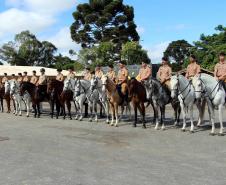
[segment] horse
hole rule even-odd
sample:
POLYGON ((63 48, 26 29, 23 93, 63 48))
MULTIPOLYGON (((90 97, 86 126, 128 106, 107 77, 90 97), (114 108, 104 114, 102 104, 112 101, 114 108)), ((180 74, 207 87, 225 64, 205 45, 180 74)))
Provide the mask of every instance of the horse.
POLYGON ((186 132, 186 116, 189 109, 190 115, 190 119, 191 123, 190 132, 192 133, 194 132, 193 113, 193 106, 195 102, 195 91, 191 81, 188 80, 188 79, 181 75, 174 75, 176 76, 172 76, 170 81, 171 89, 171 96, 172 98, 176 98, 178 97, 180 103, 181 111, 182 109, 183 120, 183 124, 182 131, 186 132))
POLYGON ((180 108, 179 102, 176 97, 175 99, 171 98, 170 92, 167 87, 163 86, 158 80, 153 78, 150 78, 144 83, 146 88, 147 100, 152 104, 154 112, 154 116, 155 128, 157 131, 159 124, 159 108, 160 110, 161 117, 160 121, 161 125, 162 125, 161 130, 165 130, 165 126, 164 122, 165 118, 165 106, 170 103, 171 103, 172 106, 174 110, 175 116, 175 124, 173 125, 177 125, 179 122, 181 109, 180 108))
POLYGON ((102 80, 97 77, 93 76, 91 79, 91 91, 94 91, 96 89, 98 93, 99 99, 101 103, 102 106, 101 107, 103 106, 104 109, 106 114, 106 123, 109 124, 109 104, 107 96, 106 90, 103 89, 103 87, 102 80))
POLYGON ((40 102, 47 100, 49 101, 49 97, 47 93, 47 87, 46 85, 42 85, 37 87, 36 85, 29 82, 22 82, 20 88, 20 95, 22 96, 27 92, 28 92, 31 98, 32 104, 32 106, 34 110, 34 115, 35 119, 36 117, 40 118, 40 102))
POLYGON ((128 86, 128 97, 131 101, 133 105, 135 116, 133 126, 136 127, 137 121, 137 108, 140 112, 140 114, 142 117, 143 128, 146 128, 145 113, 145 107, 144 103, 146 102, 146 91, 144 86, 134 78, 133 78, 129 81, 128 86))
POLYGON ((107 92, 107 96, 110 104, 112 115, 111 115, 112 117, 111 124, 109 125, 113 126, 113 124, 116 128, 118 125, 119 119, 120 121, 118 114, 118 107, 121 106, 122 110, 122 117, 124 110, 124 105, 128 109, 130 113, 130 118, 131 116, 131 110, 130 105, 127 101, 125 105, 123 99, 120 95, 119 96, 117 85, 109 78, 105 75, 104 75, 101 80, 102 80, 103 90, 107 92), (114 121, 114 117, 115 119, 115 124, 114 121))
POLYGON ((54 112, 54 108, 56 104, 56 119, 60 118, 59 117, 62 106, 61 93, 62 95, 63 90, 63 86, 64 86, 63 82, 53 79, 52 80, 48 80, 47 85, 47 95, 48 93, 50 98, 51 114, 51 118, 53 118, 54 112))
POLYGON ((97 90, 95 88, 91 88, 91 82, 83 79, 79 79, 76 81, 75 90, 75 101, 78 105, 80 109, 80 116, 79 120, 81 120, 81 116, 83 117, 82 111, 83 109, 82 107, 86 100, 87 100, 89 108, 90 108, 90 116, 89 121, 92 122, 93 118, 94 117, 95 117, 94 121, 98 122, 97 104, 100 104, 98 105, 102 106, 99 98, 99 94, 97 90), (94 110, 94 115, 93 113, 94 110))
POLYGON ((15 115, 17 116, 19 111, 19 116, 22 116, 22 100, 25 104, 27 113, 26 116, 29 117, 30 107, 30 103, 31 99, 30 95, 26 92, 22 95, 24 96, 20 96, 20 84, 16 81, 12 80, 14 81, 10 81, 10 95, 13 99, 15 104, 15 115))
POLYGON ((224 89, 221 85, 220 82, 213 77, 207 74, 201 74, 194 78, 194 80, 195 94, 197 99, 205 98, 207 102, 210 119, 210 120, 212 124, 212 129, 210 135, 215 135, 215 124, 214 120, 215 116, 214 109, 217 108, 219 113, 220 128, 218 136, 223 136, 224 134, 223 119, 222 121, 223 113, 223 108, 225 104, 225 96, 226 94, 224 89))

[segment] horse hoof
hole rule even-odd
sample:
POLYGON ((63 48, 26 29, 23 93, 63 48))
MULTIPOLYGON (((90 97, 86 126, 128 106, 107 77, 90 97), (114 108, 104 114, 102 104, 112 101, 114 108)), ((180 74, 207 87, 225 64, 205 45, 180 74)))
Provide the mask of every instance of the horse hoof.
POLYGON ((224 136, 224 133, 218 133, 218 136, 224 136))
POLYGON ((111 122, 110 126, 114 126, 113 122, 112 124, 111 122))
POLYGON ((69 119, 72 120, 71 116, 69 119))
POLYGON ((156 130, 158 130, 158 127, 153 128, 156 130))
POLYGON ((22 114, 18 115, 21 116, 22 116, 22 114))
POLYGON ((186 130, 185 129, 181 129, 182 132, 186 132, 186 130))
POLYGON ((215 136, 215 133, 211 133, 213 132, 209 133, 210 136, 215 136))
POLYGON ((165 131, 166 130, 164 126, 163 128, 160 129, 163 131, 165 131))
POLYGON ((58 117, 55 118, 58 119, 58 117))
POLYGON ((25 116, 28 118, 29 116, 30 115, 25 116))
POLYGON ((191 135, 192 134, 195 133, 194 130, 190 130, 191 135))
POLYGON ((117 123, 115 126, 116 127, 118 127, 117 123))
POLYGON ((89 119, 89 122, 92 122, 92 119, 89 119))
POLYGON ((133 124, 134 129, 136 126, 136 124, 133 124))
POLYGON ((144 125, 141 127, 144 129, 146 129, 146 126, 144 125))

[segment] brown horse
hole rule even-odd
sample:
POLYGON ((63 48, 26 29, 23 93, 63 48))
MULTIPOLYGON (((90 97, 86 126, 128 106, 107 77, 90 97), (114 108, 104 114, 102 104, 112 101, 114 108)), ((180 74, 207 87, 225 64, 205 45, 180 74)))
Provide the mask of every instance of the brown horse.
POLYGON ((65 90, 61 93, 60 97, 61 105, 62 103, 63 118, 64 120, 66 117, 65 103, 67 105, 68 115, 70 120, 72 120, 71 109, 71 101, 73 101, 74 103, 73 96, 73 92, 70 90, 65 90))
POLYGON ((47 93, 49 96, 51 111, 51 118, 53 118, 54 112, 54 108, 56 103, 56 119, 58 119, 60 112, 60 111, 62 107, 61 94, 63 90, 63 86, 64 86, 63 82, 57 81, 59 80, 52 79, 47 82, 47 93))
POLYGON ((124 107, 124 103, 127 103, 127 108, 130 109, 130 106, 128 102, 124 102, 124 99, 121 97, 120 97, 117 86, 111 79, 106 76, 103 76, 102 79, 103 90, 105 91, 106 90, 110 105, 112 114, 112 120, 110 125, 113 126, 113 125, 117 127, 118 125, 119 120, 118 111, 118 107, 121 106, 122 106, 122 113, 123 115, 124 107), (115 125, 114 122, 114 117, 115 119, 115 125))
POLYGON ((39 118, 41 113, 40 112, 40 103, 46 100, 49 101, 49 95, 47 93, 47 85, 42 85, 37 87, 37 86, 29 82, 22 82, 20 88, 20 95, 23 96, 26 91, 28 92, 31 97, 32 102, 32 106, 34 110, 34 115, 35 119, 37 117, 39 118))
POLYGON ((131 100, 132 103, 134 108, 135 118, 133 126, 136 127, 137 121, 137 109, 138 109, 142 117, 143 128, 146 128, 145 117, 145 108, 144 104, 146 101, 146 91, 144 86, 134 78, 133 78, 128 82, 128 86, 129 100, 131 100))

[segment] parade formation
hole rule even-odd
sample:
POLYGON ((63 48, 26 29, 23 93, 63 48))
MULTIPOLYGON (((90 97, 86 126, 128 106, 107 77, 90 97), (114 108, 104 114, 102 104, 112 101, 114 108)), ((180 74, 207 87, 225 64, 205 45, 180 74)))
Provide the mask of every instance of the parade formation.
POLYGON ((156 130, 161 123, 161 129, 165 130, 164 118, 165 120, 165 105, 171 103, 175 112, 175 125, 179 125, 180 115, 182 111, 183 122, 182 131, 186 130, 186 116, 189 111, 190 115, 191 126, 190 131, 194 133, 193 114, 193 105, 197 106, 199 113, 198 127, 202 124, 206 103, 207 105, 212 126, 211 135, 215 134, 215 128, 214 111, 216 108, 219 112, 220 130, 218 135, 224 135, 222 115, 225 104, 226 76, 226 68, 225 53, 219 53, 219 62, 215 67, 214 76, 201 73, 200 67, 196 59, 196 55, 190 55, 189 59, 190 63, 187 68, 185 76, 177 73, 174 77, 167 57, 162 57, 162 64, 157 73, 157 79, 152 77, 152 69, 151 64, 147 61, 143 61, 139 73, 136 77, 131 77, 126 66, 126 62, 122 60, 118 62, 119 71, 116 73, 113 65, 109 65, 109 70, 105 75, 100 66, 96 66, 95 71, 91 71, 90 67, 86 67, 83 77, 77 77, 73 68, 68 68, 68 74, 65 78, 60 69, 57 70, 55 79, 47 77, 44 67, 40 71, 41 75, 37 77, 35 69, 31 77, 29 77, 27 72, 17 74, 17 79, 14 73, 10 77, 6 72, 1 80, 1 106, 2 112, 4 111, 3 100, 5 98, 9 114, 10 110, 10 101, 13 100, 14 109, 13 113, 16 115, 22 115, 22 108, 25 103, 27 118, 30 114, 30 103, 33 107, 34 117, 41 117, 42 102, 50 102, 51 118, 55 114, 57 119, 61 115, 66 119, 66 112, 65 105, 67 106, 68 116, 72 120, 71 107, 71 102, 74 102, 76 113, 75 119, 82 121, 84 117, 84 104, 88 104, 90 112, 89 117, 90 122, 93 120, 98 121, 98 105, 103 109, 106 115, 106 122, 113 126, 118 126, 120 119, 124 112, 125 107, 129 111, 131 117, 131 105, 133 105, 135 117, 133 126, 136 127, 137 121, 137 111, 138 109, 142 117, 141 121, 146 129, 145 110, 145 103, 147 103, 146 107, 151 104, 153 108, 155 128, 156 130), (122 115, 119 117, 119 107, 122 107, 122 115))

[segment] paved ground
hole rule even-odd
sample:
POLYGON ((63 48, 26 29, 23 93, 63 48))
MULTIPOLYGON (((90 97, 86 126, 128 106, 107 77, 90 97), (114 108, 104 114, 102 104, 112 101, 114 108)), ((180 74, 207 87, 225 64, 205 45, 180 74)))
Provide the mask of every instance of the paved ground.
MULTIPOLYGON (((51 119, 47 116, 43 116, 39 119, 20 117, 16 117, 10 114, 0 114, 0 185, 166 185, 226 185, 226 136, 222 137, 216 136, 209 136, 209 126, 205 126, 198 130, 193 135, 188 132, 183 133, 177 128, 173 128, 169 124, 166 131, 155 131, 153 126, 149 126, 145 131, 141 127, 133 128, 127 123, 122 123, 119 128, 111 127, 103 123, 98 123, 78 122, 74 120, 60 120, 51 119)), ((171 114, 169 109, 167 114, 171 114)))

